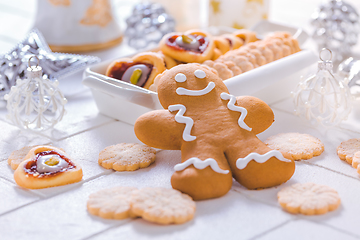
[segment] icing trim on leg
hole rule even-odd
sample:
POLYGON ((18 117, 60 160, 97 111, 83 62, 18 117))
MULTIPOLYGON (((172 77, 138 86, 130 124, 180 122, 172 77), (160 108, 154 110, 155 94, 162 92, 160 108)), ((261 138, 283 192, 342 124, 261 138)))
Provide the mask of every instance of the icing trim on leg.
POLYGON ((227 105, 228 109, 232 110, 233 111, 240 112, 241 114, 238 120, 238 123, 240 127, 248 131, 249 131, 253 130, 244 122, 244 120, 247 115, 247 109, 239 106, 235 106, 236 98, 236 97, 227 93, 223 92, 220 96, 222 100, 230 100, 227 105))
POLYGON ((188 167, 188 166, 192 165, 196 168, 201 170, 209 166, 213 169, 212 170, 218 173, 224 174, 228 174, 229 172, 229 170, 224 170, 220 168, 218 164, 215 160, 211 158, 207 158, 207 159, 203 161, 196 157, 193 157, 189 159, 182 163, 175 165, 174 168, 175 171, 181 171, 188 167))
POLYGON ((278 160, 286 162, 291 162, 291 160, 284 158, 280 151, 274 150, 272 150, 268 152, 262 155, 261 155, 257 153, 251 153, 244 158, 241 158, 237 159, 236 163, 236 167, 239 169, 244 169, 251 160, 254 160, 259 163, 264 163, 272 157, 276 157, 278 160))
POLYGON ((177 111, 179 112, 175 115, 175 121, 179 123, 183 123, 186 125, 182 135, 184 141, 192 141, 196 139, 196 136, 192 136, 190 133, 194 122, 192 118, 183 116, 186 110, 186 108, 184 105, 180 104, 174 104, 176 105, 171 105, 167 108, 170 112, 177 111))

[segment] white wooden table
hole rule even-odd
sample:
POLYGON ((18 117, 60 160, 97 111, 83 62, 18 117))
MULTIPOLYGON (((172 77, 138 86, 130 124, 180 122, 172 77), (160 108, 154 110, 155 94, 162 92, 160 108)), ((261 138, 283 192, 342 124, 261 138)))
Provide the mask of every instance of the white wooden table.
MULTIPOLYGON (((159 151, 155 163, 148 168, 132 172, 116 172, 100 167, 97 162, 98 152, 107 146, 123 142, 139 142, 135 136, 132 126, 105 116, 99 113, 88 89, 81 84, 81 71, 60 82, 60 86, 68 98, 67 114, 54 130, 36 134, 22 131, 7 122, 5 118, 6 111, 4 102, 0 102, 0 239, 157 239, 360 239, 360 177, 354 168, 337 157, 336 148, 343 140, 360 137, 360 109, 358 102, 348 120, 338 127, 329 129, 312 126, 292 114, 293 106, 292 100, 288 98, 271 105, 275 113, 275 123, 266 131, 258 136, 263 140, 272 135, 283 132, 295 132, 308 133, 322 140, 325 146, 325 151, 321 156, 305 161, 296 162, 296 170, 294 176, 286 183, 278 187, 256 191, 247 190, 234 181, 231 191, 221 198, 197 202, 196 217, 186 224, 165 226, 149 223, 141 219, 129 219, 120 221, 100 219, 89 214, 86 209, 86 202, 89 194, 101 189, 121 185, 143 187, 171 187, 170 178, 173 172, 173 166, 180 161, 180 151, 159 151), (65 186, 38 190, 27 190, 16 186, 13 177, 13 172, 6 162, 11 152, 24 146, 36 144, 52 144, 65 150, 83 166, 84 177, 81 182, 65 186), (341 206, 336 211, 320 216, 293 215, 283 211, 277 202, 276 194, 282 188, 298 182, 313 182, 330 186, 338 191, 342 200, 341 206)), ((35 0, 0 0, 0 54, 9 51, 31 29, 35 13, 35 0)), ((311 31, 309 20, 312 13, 320 1, 310 0, 298 1, 290 0, 271 0, 270 20, 292 24, 311 31)), ((105 60, 133 52, 133 50, 123 45, 112 49, 91 53, 105 60)), ((131 1, 119 1, 116 6, 131 7, 131 1)), ((348 1, 355 6, 360 10, 360 2, 356 0, 348 1)), ((307 47, 314 48, 314 43, 308 40, 307 47)), ((358 55, 360 51, 357 46, 354 50, 354 55, 358 55)))

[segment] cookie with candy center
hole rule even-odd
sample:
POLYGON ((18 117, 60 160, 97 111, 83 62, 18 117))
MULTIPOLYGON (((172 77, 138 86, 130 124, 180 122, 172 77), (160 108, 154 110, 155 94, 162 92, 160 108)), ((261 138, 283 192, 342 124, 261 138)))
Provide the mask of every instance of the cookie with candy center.
POLYGON ((148 89, 153 83, 156 76, 161 73, 166 69, 165 64, 163 58, 159 54, 151 52, 144 52, 136 55, 132 58, 124 58, 113 61, 108 67, 106 71, 106 76, 110 77, 129 83, 148 89))
POLYGON ((81 167, 66 153, 60 149, 52 146, 38 146, 33 148, 32 148, 26 156, 24 161, 20 163, 14 173, 14 178, 17 184, 22 187, 32 189, 37 189, 58 186, 77 182, 81 180, 83 175, 81 167))
POLYGON ((203 31, 193 30, 182 33, 179 32, 166 34, 162 39, 159 44, 160 50, 165 54, 180 62, 189 63, 194 62, 201 63, 212 58, 214 51, 215 46, 214 41, 209 34, 203 31))

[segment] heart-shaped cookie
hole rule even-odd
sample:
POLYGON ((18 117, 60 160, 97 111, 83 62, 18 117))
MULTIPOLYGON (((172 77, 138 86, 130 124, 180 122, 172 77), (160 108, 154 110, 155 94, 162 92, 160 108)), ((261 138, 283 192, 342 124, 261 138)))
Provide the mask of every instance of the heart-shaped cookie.
POLYGON ((166 69, 164 61, 162 57, 158 53, 150 52, 143 52, 145 53, 140 53, 131 58, 122 58, 112 62, 108 67, 105 75, 125 82, 126 82, 148 89, 150 85, 152 85, 154 80, 157 75, 161 73, 166 69))
POLYGON ((22 187, 32 189, 37 189, 58 186, 78 182, 82 179, 83 174, 80 166, 68 156, 65 152, 58 148, 51 146, 36 146, 30 150, 26 156, 24 161, 20 163, 14 173, 14 178, 17 184, 22 187))
POLYGON ((165 54, 180 62, 189 63, 194 62, 201 63, 212 58, 214 51, 215 45, 213 40, 211 36, 207 33, 203 31, 197 30, 192 30, 182 33, 179 32, 166 34, 162 39, 159 44, 160 50, 165 54))

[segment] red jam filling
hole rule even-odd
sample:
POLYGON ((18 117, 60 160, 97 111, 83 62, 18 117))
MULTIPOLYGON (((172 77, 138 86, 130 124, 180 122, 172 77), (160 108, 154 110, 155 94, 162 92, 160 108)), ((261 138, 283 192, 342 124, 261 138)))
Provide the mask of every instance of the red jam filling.
MULTIPOLYGON (((119 80, 122 80, 122 78, 126 70, 131 67, 135 65, 142 64, 147 66, 150 70, 147 76, 146 75, 146 80, 148 79, 152 71, 153 67, 153 65, 148 63, 136 62, 117 62, 112 68, 110 72, 109 71, 108 76, 119 80)), ((145 82, 143 85, 140 86, 142 87, 145 85, 146 81, 145 82)))
POLYGON ((169 38, 168 39, 166 42, 167 45, 172 48, 179 51, 191 51, 197 53, 203 53, 206 49, 209 43, 209 42, 208 38, 200 35, 194 35, 196 34, 192 35, 199 43, 199 45, 198 49, 192 50, 194 49, 187 49, 180 46, 176 43, 176 39, 181 35, 174 35, 169 38))
POLYGON ((31 175, 37 176, 38 177, 42 177, 53 176, 59 174, 59 173, 67 171, 67 170, 75 168, 75 166, 73 162, 69 159, 63 155, 62 155, 55 151, 51 150, 50 151, 46 151, 36 154, 35 158, 27 163, 24 168, 25 172, 31 175), (69 164, 68 167, 62 169, 58 171, 52 172, 48 172, 42 173, 38 172, 37 167, 37 162, 40 157, 46 155, 57 155, 64 160, 69 164))
POLYGON ((228 38, 225 38, 229 43, 230 48, 232 48, 232 40, 228 38))

